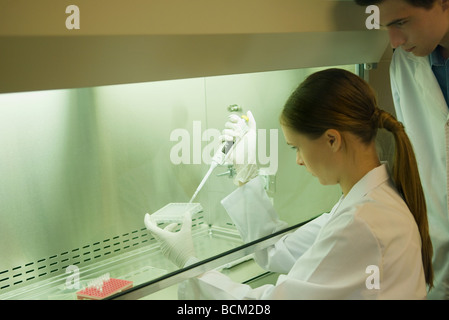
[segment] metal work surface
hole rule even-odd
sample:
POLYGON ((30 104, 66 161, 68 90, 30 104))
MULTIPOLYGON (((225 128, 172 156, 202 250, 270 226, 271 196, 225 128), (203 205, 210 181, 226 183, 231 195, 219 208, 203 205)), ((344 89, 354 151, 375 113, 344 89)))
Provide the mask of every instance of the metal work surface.
MULTIPOLYGON (((161 254, 158 244, 153 241, 147 241, 148 244, 135 249, 125 251, 110 258, 88 264, 79 268, 79 288, 74 287, 73 282, 67 282, 72 273, 66 273, 67 267, 77 265, 65 265, 60 261, 56 262, 54 275, 44 280, 31 282, 27 285, 23 285, 16 289, 0 294, 0 299, 76 299, 76 292, 81 289, 90 281, 107 273, 112 277, 132 281, 135 287, 150 281, 154 281, 163 276, 174 272, 178 269, 161 254)), ((206 259, 239 246, 242 242, 235 229, 214 228, 203 224, 195 228, 193 236, 196 253, 200 259, 206 259)), ((7 283, 19 279, 13 274, 28 274, 23 267, 23 271, 17 270, 2 274, 3 278, 8 276, 12 278, 2 282, 7 283)), ((34 271, 28 273, 29 278, 36 275, 34 271)), ((58 258, 64 258, 64 254, 54 258, 55 262, 58 258)))

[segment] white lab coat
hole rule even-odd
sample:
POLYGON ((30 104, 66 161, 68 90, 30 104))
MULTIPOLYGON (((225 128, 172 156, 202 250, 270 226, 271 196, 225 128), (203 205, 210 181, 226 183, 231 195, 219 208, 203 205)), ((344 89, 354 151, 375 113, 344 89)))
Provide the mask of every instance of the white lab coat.
MULTIPOLYGON (((392 185, 385 164, 371 171, 354 186, 346 197, 342 198, 334 207, 330 213, 323 215, 279 240, 275 245, 257 253, 257 261, 266 269, 283 273, 275 285, 266 285, 253 289, 247 285, 234 282, 226 276, 216 271, 209 271, 180 285, 179 294, 180 299, 422 299, 426 297, 426 288, 421 258, 420 237, 415 221, 403 200, 392 185), (370 266, 378 267, 379 288, 372 288, 374 274, 370 266)), ((286 225, 279 220, 264 191, 262 182, 257 177, 233 193, 221 202, 237 226, 244 240, 250 241, 271 233, 286 225)))
POLYGON ((438 83, 431 68, 429 57, 416 57, 412 53, 408 53, 399 48, 394 53, 390 69, 391 84, 396 113, 398 118, 404 125, 414 147, 427 204, 430 233, 434 250, 433 266, 435 275, 434 287, 430 292, 427 298, 436 299, 449 299, 449 225, 448 202, 448 180, 449 176, 447 163, 449 148, 449 110, 438 83))

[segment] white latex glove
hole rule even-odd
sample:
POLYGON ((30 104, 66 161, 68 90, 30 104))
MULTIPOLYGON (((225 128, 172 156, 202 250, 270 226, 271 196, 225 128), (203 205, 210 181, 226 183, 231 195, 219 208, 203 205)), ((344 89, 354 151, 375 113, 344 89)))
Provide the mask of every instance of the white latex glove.
POLYGON ((236 144, 227 156, 227 160, 233 164, 236 170, 236 175, 233 182, 237 185, 241 185, 249 181, 258 175, 258 169, 256 159, 257 137, 257 131, 256 122, 252 113, 248 110, 247 115, 248 121, 234 114, 230 115, 223 131, 221 139, 225 141, 235 141, 236 144))
POLYGON ((184 216, 184 217, 181 229, 177 232, 172 232, 176 227, 178 223, 173 223, 162 229, 157 226, 157 223, 152 220, 148 212, 145 216, 144 221, 146 227, 153 235, 156 238, 160 245, 161 250, 166 257, 176 265, 181 268, 184 267, 187 261, 195 256, 195 254, 191 232, 192 221, 189 213, 184 216))

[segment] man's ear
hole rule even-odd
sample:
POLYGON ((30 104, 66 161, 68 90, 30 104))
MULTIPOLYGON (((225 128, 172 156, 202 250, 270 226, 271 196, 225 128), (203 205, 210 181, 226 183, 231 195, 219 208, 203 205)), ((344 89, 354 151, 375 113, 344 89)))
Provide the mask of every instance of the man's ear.
POLYGON ((342 143, 342 137, 339 131, 334 129, 328 129, 325 133, 325 135, 327 139, 328 146, 332 149, 333 152, 340 150, 342 143))

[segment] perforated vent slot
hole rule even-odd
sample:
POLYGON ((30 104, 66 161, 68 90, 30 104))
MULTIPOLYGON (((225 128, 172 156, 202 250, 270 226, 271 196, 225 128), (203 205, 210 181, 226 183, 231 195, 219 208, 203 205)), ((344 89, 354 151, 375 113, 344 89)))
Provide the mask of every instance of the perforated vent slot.
MULTIPOLYGON (((81 268, 95 262, 147 245, 156 241, 145 227, 119 235, 66 251, 20 265, 7 270, 0 270, 0 294, 7 292, 14 289, 59 275, 64 274, 68 266, 73 265, 77 266, 81 268)), ((204 217, 199 215, 194 219, 192 219, 192 229, 204 223, 204 217)))

